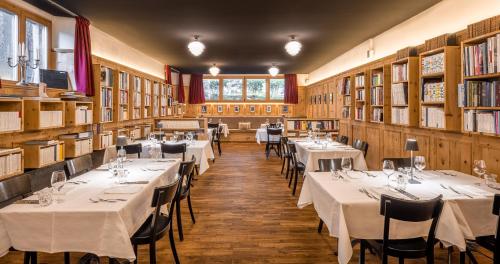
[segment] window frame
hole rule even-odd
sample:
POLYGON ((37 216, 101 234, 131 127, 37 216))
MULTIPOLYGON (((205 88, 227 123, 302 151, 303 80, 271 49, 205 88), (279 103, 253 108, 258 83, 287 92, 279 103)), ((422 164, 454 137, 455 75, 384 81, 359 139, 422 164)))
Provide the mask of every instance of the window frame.
MULTIPOLYGON (((216 100, 207 100, 205 97, 205 101, 208 102, 219 102, 221 101, 222 89, 222 79, 220 78, 212 77, 212 78, 203 76, 203 80, 218 80, 219 83, 218 88, 219 92, 216 100)), ((203 88, 204 90, 204 87, 203 88)))
POLYGON ((244 102, 246 97, 246 82, 244 77, 234 76, 229 76, 225 78, 221 78, 220 85, 220 91, 219 100, 223 102, 244 102), (224 94, 224 80, 241 80, 242 82, 242 87, 241 85, 242 91, 241 96, 242 96, 240 100, 233 100, 225 99, 224 94))
POLYGON ((283 99, 271 99, 271 93, 270 95, 271 85, 270 86, 271 79, 282 79, 284 83, 283 89, 285 89, 285 84, 284 75, 282 78, 274 77, 270 77, 268 81, 269 84, 268 89, 268 100, 271 102, 284 102, 284 97, 283 95, 283 99))
POLYGON ((270 97, 269 98, 270 92, 269 94, 270 89, 269 84, 270 86, 270 82, 269 78, 259 77, 248 77, 244 78, 244 92, 245 96, 242 101, 247 102, 264 102, 269 101, 270 97), (265 85, 264 89, 264 98, 262 99, 249 99, 248 96, 248 85, 247 85, 249 80, 264 80, 265 85))
POLYGON ((219 95, 218 100, 208 100, 205 102, 232 103, 283 103, 285 99, 270 99, 270 79, 284 79, 284 75, 278 75, 273 77, 269 75, 236 75, 238 74, 232 75, 219 75, 215 77, 208 74, 203 75, 203 79, 219 79, 219 95), (265 90, 266 95, 265 100, 251 100, 247 99, 247 79, 265 79, 266 85, 266 92, 265 90), (224 85, 223 83, 225 79, 242 79, 242 100, 225 100, 223 91, 224 85))

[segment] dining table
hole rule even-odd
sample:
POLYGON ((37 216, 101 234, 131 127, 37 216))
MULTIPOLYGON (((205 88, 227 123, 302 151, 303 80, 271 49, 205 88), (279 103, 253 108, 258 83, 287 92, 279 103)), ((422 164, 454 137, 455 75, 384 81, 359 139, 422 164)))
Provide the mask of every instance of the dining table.
MULTIPOLYGON (((256 129, 256 134, 255 139, 256 137, 256 141, 259 145, 262 142, 267 142, 268 138, 267 131, 267 126, 264 128, 260 128, 256 129)), ((279 141, 281 137, 282 136, 276 135, 271 135, 270 138, 271 141, 279 141)), ((283 128, 282 129, 283 131, 283 128)))
POLYGON ((128 159, 124 164, 124 168, 129 174, 120 182, 105 165, 66 181, 58 193, 58 198, 46 207, 37 203, 38 199, 36 194, 0 209, 0 256, 6 255, 11 247, 21 251, 27 251, 53 253, 64 252, 82 252, 115 258, 126 259, 132 261, 136 258, 130 238, 146 220, 152 212, 151 202, 155 187, 163 186, 176 182, 180 159, 167 159, 159 161, 152 159, 128 159))
POLYGON ((348 158, 352 158, 353 162, 352 167, 357 170, 367 170, 367 164, 363 152, 348 145, 333 141, 328 141, 323 139, 314 141, 315 140, 304 138, 290 138, 289 140, 295 144, 297 152, 297 159, 305 165, 305 172, 314 171, 319 169, 318 159, 334 159, 346 157, 348 158))
MULTIPOLYGON (((418 201, 430 199, 442 195, 444 204, 438 223, 435 237, 447 246, 455 245, 463 252, 466 247, 466 239, 474 239, 475 237, 495 234, 498 218, 492 214, 493 195, 500 192, 497 187, 491 187, 478 178, 461 172, 449 170, 415 172, 415 179, 420 184, 403 184, 395 182, 397 178, 408 176, 398 173, 388 176, 380 171, 346 171, 335 174, 331 172, 306 172, 297 207, 302 208, 312 204, 317 213, 328 229, 330 236, 338 238, 338 262, 344 264, 349 262, 353 253, 351 239, 383 239, 384 218, 380 213, 380 196, 384 194, 403 199, 418 201)), ((390 234, 392 239, 401 239, 428 236, 430 221, 419 223, 414 223, 392 220, 390 234)))

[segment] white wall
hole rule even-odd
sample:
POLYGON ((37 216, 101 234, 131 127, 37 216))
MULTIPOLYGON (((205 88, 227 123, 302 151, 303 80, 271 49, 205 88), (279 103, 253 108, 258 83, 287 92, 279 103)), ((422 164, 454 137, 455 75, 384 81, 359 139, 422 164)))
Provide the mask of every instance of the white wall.
POLYGON ((373 38, 373 46, 375 53, 373 57, 369 59, 366 58, 366 53, 369 47, 369 40, 362 43, 315 70, 309 73, 307 84, 311 84, 347 70, 395 53, 398 50, 410 46, 420 45, 426 40, 447 33, 452 33, 466 28, 468 24, 474 23, 487 18, 495 16, 500 14, 500 0, 444 0, 419 14, 373 38))

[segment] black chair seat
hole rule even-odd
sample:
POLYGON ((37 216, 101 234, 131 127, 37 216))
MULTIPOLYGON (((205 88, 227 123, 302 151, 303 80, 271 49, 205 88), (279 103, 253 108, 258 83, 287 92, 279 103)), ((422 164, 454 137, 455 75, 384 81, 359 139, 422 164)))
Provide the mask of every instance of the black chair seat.
POLYGON ((299 171, 303 171, 305 170, 305 166, 302 162, 298 161, 297 164, 297 168, 299 171))
POLYGON ((495 250, 496 240, 494 236, 483 236, 481 237, 477 237, 475 242, 479 245, 491 251, 493 251, 495 250))
MULTIPOLYGON (((150 215, 143 225, 139 229, 132 237, 131 240, 133 244, 147 244, 151 241, 152 233, 152 223, 153 215, 150 215)), ((158 231, 156 235, 156 240, 163 238, 169 229, 169 219, 167 216, 160 214, 158 220, 158 231)))
MULTIPOLYGON (((403 255, 407 258, 420 258, 426 255, 426 241, 422 238, 414 238, 412 239, 399 239, 389 240, 388 247, 388 255, 403 255)), ((369 246, 377 252, 381 254, 382 250, 383 240, 366 240, 369 246)))

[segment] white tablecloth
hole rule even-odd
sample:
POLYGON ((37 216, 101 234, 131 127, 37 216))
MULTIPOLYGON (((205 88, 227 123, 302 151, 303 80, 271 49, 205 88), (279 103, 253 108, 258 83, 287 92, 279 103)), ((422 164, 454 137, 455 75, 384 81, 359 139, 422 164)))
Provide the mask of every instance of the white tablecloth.
POLYGON ((220 125, 223 129, 222 132, 224 135, 224 137, 227 137, 229 133, 229 129, 227 124, 221 123, 223 124, 219 124, 219 127, 220 125))
MULTIPOLYGON (((267 127, 265 128, 260 128, 256 130, 256 140, 259 145, 262 142, 267 142, 267 127)), ((280 136, 277 136, 273 135, 275 136, 270 136, 271 140, 279 141, 280 140, 280 136)))
MULTIPOLYGON (((345 176, 346 180, 333 180, 329 172, 307 172, 298 202, 299 209, 312 204, 320 217, 328 228, 331 236, 338 237, 338 259, 341 264, 348 263, 352 255, 351 238, 364 239, 383 239, 383 218, 380 214, 380 202, 369 197, 359 191, 359 187, 365 187, 370 190, 376 189, 384 190, 383 186, 387 181, 387 176, 381 172, 371 172, 378 177, 369 177, 361 172, 350 171, 350 175, 358 176, 354 179, 345 176)), ((442 194, 445 202, 436 232, 436 237, 446 243, 458 246, 461 250, 465 250, 465 238, 472 239, 477 236, 495 234, 496 229, 497 217, 491 214, 494 193, 492 189, 484 186, 478 187, 473 184, 480 181, 478 178, 458 172, 447 171, 458 176, 449 176, 435 172, 427 172, 420 174, 423 178, 422 184, 407 185, 406 191, 424 199, 429 199, 442 194), (488 191, 490 195, 474 195, 473 199, 455 193, 440 186, 440 185, 472 188, 478 188, 488 191)), ((391 224, 391 238, 408 238, 427 235, 430 223, 403 223, 393 220, 391 224)), ((401 197, 400 193, 389 191, 391 195, 401 197)))
POLYGON ((332 159, 336 158, 349 157, 353 159, 353 169, 360 170, 367 170, 367 165, 363 153, 359 150, 353 148, 347 145, 344 145, 337 142, 330 142, 326 149, 322 149, 321 145, 317 144, 313 142, 308 143, 305 139, 290 139, 295 143, 297 151, 297 157, 299 161, 305 164, 305 172, 318 170, 319 168, 318 159, 332 159))
MULTIPOLYGON (((209 141, 205 140, 196 140, 191 143, 187 148, 185 156, 186 160, 190 160, 193 154, 196 159, 196 164, 200 166, 199 173, 201 174, 205 172, 209 168, 209 164, 208 159, 214 159, 214 154, 209 141)), ((150 158, 151 154, 150 150, 153 145, 151 141, 147 140, 142 140, 138 141, 135 141, 135 143, 141 143, 143 147, 143 150, 141 154, 141 158, 150 158)), ((182 154, 177 155, 174 154, 170 155, 166 155, 165 158, 182 158, 182 154)), ((160 149, 160 144, 157 144, 156 147, 160 149)), ((184 142, 183 140, 179 143, 184 142)))
MULTIPOLYGON (((10 246, 22 251, 32 251, 53 253, 60 252, 84 252, 93 253, 99 256, 107 256, 134 260, 135 256, 130 238, 144 222, 152 211, 151 204, 152 195, 155 187, 166 185, 174 181, 179 165, 179 160, 171 162, 161 162, 145 159, 136 159, 125 164, 125 168, 129 171, 128 181, 147 180, 149 184, 139 185, 118 185, 107 170, 94 170, 78 177, 90 181, 81 185, 67 184, 67 188, 72 188, 65 195, 64 202, 60 203, 55 202, 47 207, 31 204, 12 204, 0 210, 0 256, 6 254, 10 246), (109 203, 105 202, 93 203, 88 199, 99 195, 105 197, 116 197, 116 194, 103 194, 105 190, 117 186, 135 188, 139 186, 140 190, 133 194, 117 194, 120 198, 127 198, 125 202, 109 203), (151 171, 147 168, 160 170, 151 171)), ((36 199, 35 196, 27 199, 36 199)))

